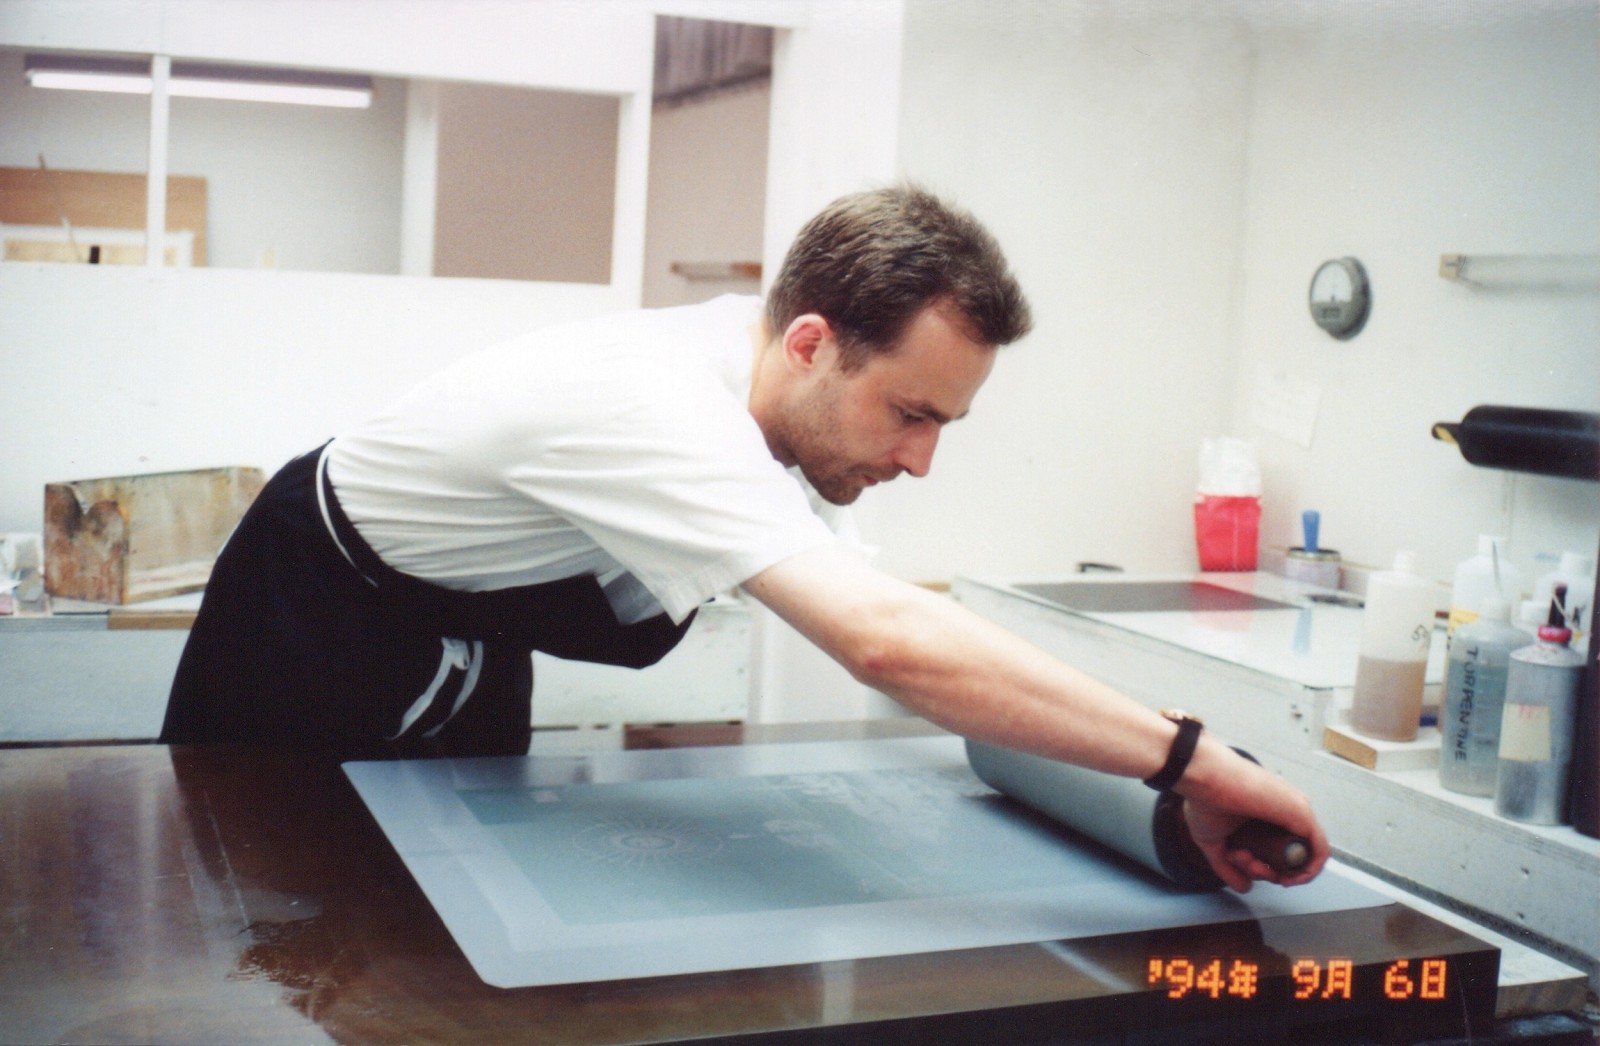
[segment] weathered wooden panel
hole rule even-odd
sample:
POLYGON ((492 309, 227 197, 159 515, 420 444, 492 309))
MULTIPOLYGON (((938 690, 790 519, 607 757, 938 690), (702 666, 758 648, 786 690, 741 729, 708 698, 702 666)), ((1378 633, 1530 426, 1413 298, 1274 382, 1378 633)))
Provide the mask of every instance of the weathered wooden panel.
POLYGON ((264 483, 262 470, 246 467, 222 468, 50 483, 45 487, 45 589, 54 596, 111 604, 125 604, 203 589, 219 550, 264 483))

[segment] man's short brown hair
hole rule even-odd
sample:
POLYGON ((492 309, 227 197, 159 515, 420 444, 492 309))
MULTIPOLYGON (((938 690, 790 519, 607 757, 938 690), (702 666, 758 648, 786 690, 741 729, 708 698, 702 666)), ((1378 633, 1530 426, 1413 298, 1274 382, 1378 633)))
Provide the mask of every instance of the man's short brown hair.
POLYGON ((797 236, 768 295, 765 309, 775 334, 781 334, 797 316, 816 312, 828 321, 840 343, 846 368, 860 367, 872 353, 893 350, 907 325, 931 304, 954 306, 971 339, 994 347, 1018 340, 1031 329, 1030 309, 995 239, 971 214, 912 184, 843 196, 810 220, 797 236))

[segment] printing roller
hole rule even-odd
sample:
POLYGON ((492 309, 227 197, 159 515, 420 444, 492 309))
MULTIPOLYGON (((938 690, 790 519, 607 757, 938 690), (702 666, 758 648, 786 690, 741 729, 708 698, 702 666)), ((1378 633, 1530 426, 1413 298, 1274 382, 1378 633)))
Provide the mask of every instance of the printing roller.
MULTIPOLYGON (((1223 886, 1189 832, 1182 810, 1183 798, 1173 791, 1156 792, 1139 780, 1107 774, 1045 758, 968 740, 965 747, 973 772, 991 788, 1096 841, 1190 891, 1214 890, 1223 886)), ((1311 855, 1308 842, 1264 821, 1249 821, 1228 838, 1231 845, 1248 849, 1281 875, 1303 866, 1311 855)))

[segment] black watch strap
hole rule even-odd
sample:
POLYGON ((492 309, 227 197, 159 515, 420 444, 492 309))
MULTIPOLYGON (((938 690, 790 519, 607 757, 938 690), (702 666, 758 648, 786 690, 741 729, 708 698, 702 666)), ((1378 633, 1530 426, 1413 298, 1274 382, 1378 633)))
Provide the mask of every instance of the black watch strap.
POLYGON ((1167 791, 1177 784, 1186 770, 1197 746, 1202 727, 1201 721, 1180 712, 1163 712, 1163 716, 1177 724, 1178 731, 1172 743, 1164 766, 1153 776, 1143 781, 1147 786, 1157 791, 1167 791))

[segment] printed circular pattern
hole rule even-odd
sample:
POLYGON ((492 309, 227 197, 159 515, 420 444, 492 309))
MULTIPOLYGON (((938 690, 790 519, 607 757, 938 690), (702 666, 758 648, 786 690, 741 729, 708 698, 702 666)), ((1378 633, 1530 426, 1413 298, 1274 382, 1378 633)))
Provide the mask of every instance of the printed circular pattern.
POLYGON ((721 850, 724 842, 688 820, 661 818, 652 819, 608 820, 583 829, 575 838, 575 844, 580 853, 592 860, 609 864, 642 865, 703 859, 721 850))

